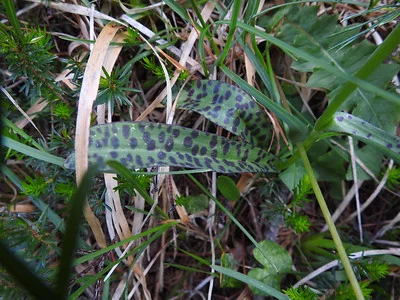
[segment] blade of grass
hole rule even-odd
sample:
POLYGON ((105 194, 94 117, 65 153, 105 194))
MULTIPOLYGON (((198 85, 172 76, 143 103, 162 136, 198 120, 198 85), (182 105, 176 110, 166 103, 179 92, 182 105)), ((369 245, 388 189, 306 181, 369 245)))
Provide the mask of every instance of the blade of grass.
POLYGON ((223 52, 220 54, 215 62, 215 65, 222 64, 223 64, 224 61, 230 50, 232 46, 232 42, 234 37, 234 34, 237 28, 236 24, 238 20, 242 0, 234 0, 232 10, 232 15, 229 21, 229 30, 225 45, 223 49, 223 52))
MULTIPOLYGON (((400 97, 392 93, 386 91, 373 85, 366 81, 356 77, 338 69, 338 68, 331 65, 322 59, 317 58, 310 54, 300 49, 294 47, 286 43, 271 35, 250 26, 241 22, 237 22, 237 26, 255 35, 263 38, 285 51, 296 55, 296 56, 308 61, 312 62, 319 67, 333 74, 338 77, 350 82, 358 86, 383 98, 396 104, 400 104, 400 97)), ((392 31, 393 35, 393 39, 390 40, 390 45, 394 45, 397 37, 397 43, 400 39, 399 34, 400 29, 398 29, 399 25, 392 31)), ((226 21, 217 21, 214 25, 225 24, 230 24, 226 21)))
POLYGON ((280 272, 279 271, 275 265, 268 259, 268 255, 266 254, 264 250, 259 244, 243 226, 232 214, 229 210, 227 210, 223 204, 216 198, 198 181, 190 174, 186 175, 206 194, 209 198, 213 200, 218 207, 222 211, 232 220, 235 224, 247 237, 253 244, 263 255, 268 262, 273 266, 276 272, 280 272))
POLYGON ((48 153, 23 144, 10 138, 5 136, 1 136, 1 144, 4 146, 24 154, 37 159, 53 164, 63 167, 65 159, 53 155, 48 153))
POLYGON ((217 271, 218 272, 227 276, 234 278, 243 282, 248 285, 249 285, 253 286, 262 291, 280 300, 290 300, 290 298, 286 295, 266 284, 247 275, 238 272, 231 269, 225 268, 220 266, 212 265, 211 267, 217 271))
POLYGON ((0 240, 0 262, 10 275, 21 285, 34 297, 38 299, 60 299, 60 295, 57 293, 50 287, 28 267, 28 263, 24 262, 18 257, 0 240))
MULTIPOLYGON (((381 64, 392 52, 397 46, 400 42, 400 26, 398 25, 386 38, 377 48, 372 54, 365 62, 361 68, 353 77, 359 79, 366 79, 372 72, 378 68, 381 64)), ((334 114, 338 111, 340 107, 352 93, 356 90, 357 86, 356 82, 350 81, 344 84, 340 90, 332 100, 327 107, 324 112, 320 117, 315 125, 315 130, 322 130, 330 123, 332 119, 334 114)), ((395 97, 396 101, 394 102, 400 103, 400 97, 395 97)), ((362 87, 365 88, 364 84, 362 87)))
MULTIPOLYGON (((76 299, 92 284, 96 282, 101 276, 105 274, 110 270, 117 264, 118 264, 123 260, 130 256, 136 254, 134 260, 131 264, 135 263, 140 256, 143 251, 155 240, 159 238, 167 229, 179 222, 172 222, 164 225, 170 225, 163 228, 166 230, 155 230, 153 236, 149 237, 149 239, 133 249, 115 261, 111 263, 106 267, 98 273, 91 277, 76 291, 68 298, 72 300, 76 299)), ((102 251, 111 247, 115 248, 121 242, 100 250, 104 253, 109 251, 102 251)), ((138 235, 131 238, 124 240, 125 245, 129 239, 136 238, 140 237, 138 235)), ((99 252, 101 251, 96 251, 99 252)))
POLYGON ((16 13, 14 5, 14 2, 10 0, 3 0, 3 5, 6 11, 7 16, 13 28, 13 30, 11 30, 11 32, 16 40, 21 40, 22 38, 22 31, 16 13))
POLYGON ((82 180, 76 192, 69 203, 69 216, 64 237, 62 243, 62 250, 57 278, 57 291, 61 297, 67 294, 67 290, 69 283, 72 267, 73 258, 80 231, 80 226, 83 213, 83 209, 85 202, 85 200, 89 193, 91 188, 91 183, 95 174, 95 169, 89 168, 82 180))

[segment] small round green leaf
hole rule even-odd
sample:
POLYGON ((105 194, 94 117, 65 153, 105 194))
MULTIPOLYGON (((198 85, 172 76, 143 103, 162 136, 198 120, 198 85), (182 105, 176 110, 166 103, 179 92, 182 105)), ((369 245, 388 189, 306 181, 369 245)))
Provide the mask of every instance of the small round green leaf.
POLYGON ((227 199, 231 201, 238 201, 240 198, 240 193, 236 185, 236 184, 230 177, 226 176, 219 176, 217 180, 217 187, 220 193, 227 199))

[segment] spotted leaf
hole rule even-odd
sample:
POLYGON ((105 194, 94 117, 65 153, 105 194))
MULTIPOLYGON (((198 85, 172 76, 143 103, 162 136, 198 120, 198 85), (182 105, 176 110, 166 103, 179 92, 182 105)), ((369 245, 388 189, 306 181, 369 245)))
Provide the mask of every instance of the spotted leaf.
POLYGON ((327 129, 328 130, 350 134, 364 142, 368 144, 372 144, 376 146, 388 155, 398 162, 400 162, 400 137, 394 136, 367 122, 366 121, 348 113, 339 112, 334 115, 333 121, 327 129))
MULTIPOLYGON (((100 171, 107 172, 113 171, 105 163, 110 160, 116 160, 131 169, 159 166, 173 166, 189 168, 209 169, 220 173, 253 172, 276 172, 270 162, 272 155, 262 149, 246 143, 229 139, 209 133, 173 125, 169 125, 157 123, 137 122, 119 122, 94 126, 90 128, 89 151, 89 163, 98 165, 100 171)), ((66 159, 65 167, 72 170, 75 166, 74 153, 66 159)))
POLYGON ((205 80, 194 81, 187 95, 183 95, 179 101, 180 108, 194 111, 202 115, 211 121, 236 135, 240 136, 246 142, 262 147, 267 146, 271 131, 271 126, 263 112, 255 101, 245 92, 241 89, 232 85, 218 81, 205 80))

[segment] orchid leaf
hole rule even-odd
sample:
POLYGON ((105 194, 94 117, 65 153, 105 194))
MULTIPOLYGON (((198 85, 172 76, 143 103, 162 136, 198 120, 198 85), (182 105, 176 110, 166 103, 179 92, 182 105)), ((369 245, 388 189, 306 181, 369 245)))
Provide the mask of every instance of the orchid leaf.
MULTIPOLYGON (((118 122, 114 123, 93 126, 90 130, 89 149, 89 163, 96 164, 101 172, 113 172, 105 162, 112 160, 118 161, 128 168, 132 169, 159 166, 172 166, 188 168, 207 169, 222 173, 260 172, 273 173, 276 169, 270 164, 273 156, 264 150, 250 144, 229 139, 213 134, 179 126, 156 123, 138 122, 118 122)), ((75 169, 75 155, 73 154, 66 159, 64 166, 69 169, 75 169)))
POLYGON ((205 80, 194 81, 188 92, 187 97, 181 97, 179 104, 180 108, 194 111, 202 115, 217 125, 222 127, 232 133, 239 136, 245 141, 251 144, 263 147, 267 145, 271 134, 271 125, 266 116, 255 101, 243 90, 235 86, 218 81, 205 80))
POLYGON ((334 115, 332 123, 328 126, 327 130, 345 133, 349 134, 368 144, 374 145, 378 148, 384 153, 398 162, 400 162, 400 138, 396 136, 392 135, 373 125, 353 115, 348 113, 339 112, 334 115))

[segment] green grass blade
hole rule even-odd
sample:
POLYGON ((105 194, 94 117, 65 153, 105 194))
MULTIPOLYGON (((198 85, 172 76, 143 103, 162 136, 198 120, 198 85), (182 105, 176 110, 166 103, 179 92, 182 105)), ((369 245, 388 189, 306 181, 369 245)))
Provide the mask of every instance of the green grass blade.
POLYGON ((11 0, 3 0, 3 5, 6 11, 7 16, 13 28, 11 31, 13 35, 16 40, 21 40, 22 38, 22 32, 19 21, 17 17, 14 5, 14 2, 11 0))
POLYGON ((219 266, 213 265, 212 268, 218 272, 227 276, 234 278, 243 282, 248 285, 250 285, 280 300, 290 300, 290 298, 286 295, 266 284, 262 282, 244 274, 238 272, 231 269, 226 268, 219 266))
MULTIPOLYGON (((132 255, 135 254, 135 258, 133 262, 134 264, 140 256, 147 247, 154 241, 160 238, 161 235, 169 228, 178 222, 171 222, 163 225, 164 230, 155 231, 153 235, 147 240, 124 255, 120 258, 110 264, 98 273, 90 277, 86 282, 82 284, 80 288, 73 293, 68 299, 76 299, 92 284, 93 284, 100 278, 109 271, 110 271, 112 267, 119 263, 123 260, 132 255), (164 226, 168 224, 170 226, 164 226)), ((112 247, 114 248, 121 243, 121 242, 108 247, 101 250, 104 250, 112 247)), ((122 241, 126 244, 131 238, 122 241)), ((132 238, 139 236, 137 235, 132 238)), ((160 228, 161 226, 157 227, 160 228)), ((107 252, 102 252, 105 253, 107 252)))
POLYGON ((38 150, 29 146, 25 145, 10 138, 5 136, 1 136, 2 144, 4 146, 29 156, 46 162, 60 166, 64 166, 64 159, 53 155, 43 151, 38 150))
POLYGON ((76 192, 69 203, 69 215, 65 233, 62 244, 62 252, 59 265, 57 279, 57 292, 62 296, 67 294, 67 289, 69 284, 72 267, 73 258, 80 231, 80 225, 83 213, 83 207, 91 188, 91 183, 96 171, 92 168, 89 168, 82 180, 76 192))
MULTIPOLYGON (((250 33, 263 38, 287 52, 294 54, 298 57, 311 62, 317 66, 333 74, 338 77, 350 82, 387 100, 396 104, 400 104, 400 97, 392 93, 386 91, 373 85, 366 81, 353 76, 342 70, 337 67, 333 66, 327 62, 323 59, 318 58, 307 52, 292 46, 288 43, 284 42, 273 36, 255 28, 241 22, 237 22, 237 26, 250 33)), ((230 24, 226 21, 219 21, 215 24, 230 24)))
POLYGON ((30 294, 32 296, 38 299, 60 299, 59 295, 40 278, 29 268, 27 263, 23 261, 18 257, 0 240, 0 262, 10 275, 14 277, 16 281, 26 289, 30 294))
POLYGON ((129 242, 134 241, 141 238, 150 236, 151 234, 159 232, 163 233, 164 232, 173 226, 179 224, 179 221, 171 221, 152 228, 130 237, 114 244, 107 247, 94 252, 92 252, 82 257, 78 258, 73 262, 73 266, 75 266, 86 262, 94 259, 99 256, 111 251, 118 247, 120 247, 128 244, 129 242))
MULTIPOLYGON (((211 199, 214 201, 218 208, 226 214, 232 221, 246 236, 253 244, 262 254, 265 258, 265 259, 269 261, 268 256, 268 255, 255 239, 252 236, 244 227, 233 215, 219 200, 212 195, 210 193, 203 185, 190 174, 188 174, 188 176, 202 191, 205 194, 211 199)), ((278 270, 275 265, 271 261, 270 263, 274 268, 277 273, 279 271, 278 270)))

